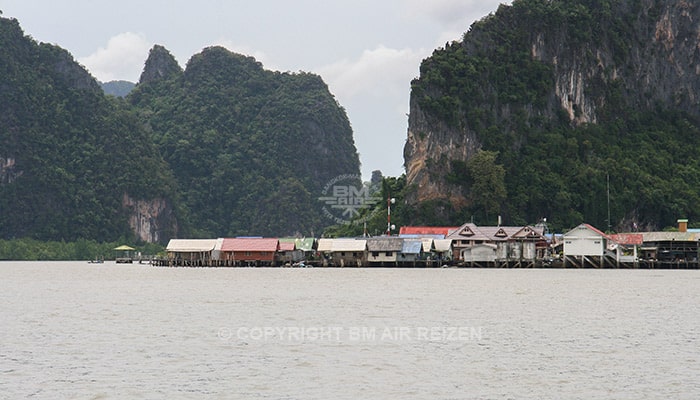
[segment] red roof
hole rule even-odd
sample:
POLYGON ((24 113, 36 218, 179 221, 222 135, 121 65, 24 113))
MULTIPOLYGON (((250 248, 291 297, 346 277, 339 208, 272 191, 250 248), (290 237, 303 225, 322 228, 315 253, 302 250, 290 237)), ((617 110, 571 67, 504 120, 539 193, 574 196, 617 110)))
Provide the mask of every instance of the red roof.
POLYGON ((589 224, 586 223, 582 224, 582 225, 593 231, 603 237, 609 240, 613 240, 614 241, 609 235, 596 228, 589 224))
POLYGON ((296 248, 295 243, 293 242, 280 242, 279 247, 279 251, 294 251, 296 248))
POLYGON ((223 240, 221 251, 228 252, 252 251, 259 252, 277 252, 280 246, 278 238, 227 238, 223 240))
POLYGON ((419 235, 423 234, 430 235, 442 235, 447 236, 453 231, 460 227, 441 227, 419 226, 401 226, 399 233, 401 235, 419 235))
POLYGON ((644 235, 637 233, 626 233, 624 234, 616 234, 610 235, 613 240, 617 243, 624 245, 643 245, 643 239, 644 235))

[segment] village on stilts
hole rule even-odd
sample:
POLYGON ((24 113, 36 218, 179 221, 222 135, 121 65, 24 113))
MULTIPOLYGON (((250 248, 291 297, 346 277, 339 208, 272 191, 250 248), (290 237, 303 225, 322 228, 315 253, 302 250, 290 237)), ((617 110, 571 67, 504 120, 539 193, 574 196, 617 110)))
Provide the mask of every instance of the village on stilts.
POLYGON ((678 219, 678 231, 666 232, 636 232, 620 234, 607 234, 592 226, 584 223, 563 234, 549 234, 545 223, 534 226, 478 226, 470 222, 458 227, 429 227, 411 226, 401 227, 398 235, 350 238, 284 238, 246 237, 207 239, 171 239, 167 246, 167 257, 151 260, 151 265, 175 267, 429 267, 518 268, 641 268, 698 269, 700 230, 688 230, 686 219, 678 219))

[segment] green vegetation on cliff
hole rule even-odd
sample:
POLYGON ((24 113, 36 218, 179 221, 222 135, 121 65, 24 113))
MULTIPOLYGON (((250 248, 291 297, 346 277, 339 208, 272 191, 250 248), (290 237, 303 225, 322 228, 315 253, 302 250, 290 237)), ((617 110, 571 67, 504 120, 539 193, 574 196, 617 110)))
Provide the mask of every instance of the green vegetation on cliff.
POLYGON ((129 241, 164 242, 173 237, 217 237, 237 235, 316 235, 333 222, 322 217, 319 197, 325 184, 340 174, 359 174, 359 161, 347 116, 319 76, 306 73, 281 73, 264 70, 256 60, 214 46, 191 58, 184 72, 163 46, 154 46, 138 85, 126 99, 105 95, 99 83, 64 50, 56 46, 38 43, 23 33, 17 20, 0 18, 0 195, 0 239, 109 242, 124 238, 129 241))
MULTIPOLYGON (((414 223, 430 223, 444 212, 453 224, 474 217, 480 223, 493 223, 498 213, 514 224, 533 223, 546 216, 554 228, 569 228, 583 221, 614 230, 627 230, 635 223, 642 227, 656 228, 673 225, 677 218, 700 219, 700 159, 696 154, 700 146, 700 109, 697 96, 700 82, 695 70, 699 58, 695 47, 700 14, 697 5, 679 1, 611 0, 515 0, 512 6, 503 6, 494 14, 474 24, 460 42, 449 43, 422 63, 420 77, 412 82, 412 120, 416 141, 454 142, 472 146, 467 152, 429 156, 424 173, 459 194, 464 201, 458 207, 443 200, 429 200, 442 206, 415 213, 414 223), (495 163, 504 169, 505 197, 495 179, 492 185, 476 185, 463 154, 473 154, 480 149, 498 154, 495 163), (475 197, 489 193, 488 208, 475 197), (608 222, 608 179, 610 218, 608 222)), ((407 147, 407 166, 418 156, 413 147, 407 147)))
POLYGON ((24 35, 17 20, 0 18, 0 146, 0 238, 31 238, 45 240, 71 240, 86 238, 102 241, 134 236, 127 220, 130 212, 123 204, 124 197, 139 200, 158 198, 172 198, 174 183, 170 172, 143 127, 143 123, 125 102, 104 96, 99 84, 64 50, 50 44, 39 44, 24 35))
MULTIPOLYGON (((232 53, 222 47, 211 47, 192 57, 184 72, 168 74, 140 83, 128 99, 147 121, 154 139, 177 179, 182 197, 189 212, 192 235, 206 237, 245 235, 318 235, 331 221, 323 218, 318 200, 324 185, 336 176, 344 174, 359 174, 359 159, 355 149, 349 122, 344 111, 337 103, 320 77, 306 73, 291 74, 267 71, 253 58, 232 53)), ((171 65, 161 48, 154 48, 149 59, 157 56, 161 64, 171 65)), ((144 75, 152 76, 148 61, 144 75)), ((152 68, 158 68, 158 62, 151 62, 152 68)))

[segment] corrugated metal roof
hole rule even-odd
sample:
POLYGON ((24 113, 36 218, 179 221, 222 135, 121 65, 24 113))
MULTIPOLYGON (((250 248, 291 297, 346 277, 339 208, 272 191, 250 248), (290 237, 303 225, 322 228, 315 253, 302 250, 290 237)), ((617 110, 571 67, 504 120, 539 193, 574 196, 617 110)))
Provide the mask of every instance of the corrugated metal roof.
POLYGON ((616 234, 610 235, 614 242, 624 245, 642 245, 644 240, 644 235, 640 233, 625 233, 623 234, 616 234))
POLYGON ((402 250, 403 243, 404 239, 396 237, 381 237, 377 238, 373 238, 367 239, 367 251, 393 251, 398 252, 402 250))
POLYGON ((275 238, 225 238, 222 245, 221 251, 228 252, 248 251, 269 252, 273 252, 279 250, 279 240, 275 238))
POLYGON ((366 250, 367 246, 367 240, 361 239, 333 239, 332 244, 332 252, 361 252, 366 250))
POLYGON ((466 223, 450 234, 446 238, 457 240, 464 240, 487 241, 491 239, 482 233, 476 225, 472 223, 466 223))
POLYGON ((318 240, 318 242, 317 251, 322 252, 331 252, 332 250, 333 239, 326 238, 322 238, 318 240))
POLYGON ((531 226, 523 226, 519 230, 511 235, 512 239, 539 240, 548 240, 544 235, 544 227, 538 226, 533 227, 531 226))
POLYGON ((691 242, 696 241, 700 239, 700 235, 696 233, 690 232, 643 232, 643 242, 647 243, 648 242, 676 241, 684 241, 691 242))
POLYGON ((280 241, 279 246, 279 251, 294 251, 296 248, 295 242, 284 242, 280 241))
POLYGON ((523 229, 523 227, 503 226, 484 226, 482 227, 477 227, 477 229, 491 241, 506 241, 514 235, 523 229))
POLYGON ((451 250, 452 240, 450 239, 436 239, 438 240, 434 240, 434 245, 436 253, 437 252, 444 252, 449 251, 451 250))
POLYGON ((216 247, 217 243, 217 239, 171 239, 168 244, 166 248, 167 252, 179 252, 183 253, 192 252, 204 252, 213 251, 216 247))
POLYGON ((317 250, 320 252, 361 252, 366 250, 367 240, 363 239, 341 238, 332 239, 328 238, 323 238, 318 240, 318 246, 317 250))
POLYGON ((423 244, 421 240, 412 240, 408 239, 410 240, 404 240, 403 243, 402 247, 401 252, 405 254, 420 254, 423 247, 423 244))
POLYGON ((313 251, 315 240, 314 238, 297 238, 295 241, 296 248, 301 250, 304 251, 313 251))

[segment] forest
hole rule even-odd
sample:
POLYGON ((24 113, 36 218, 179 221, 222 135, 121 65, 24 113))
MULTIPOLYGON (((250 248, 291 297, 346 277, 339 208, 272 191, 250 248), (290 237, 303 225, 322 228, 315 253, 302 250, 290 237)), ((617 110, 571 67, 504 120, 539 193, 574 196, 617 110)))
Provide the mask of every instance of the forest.
POLYGON ((24 34, 17 19, 0 18, 0 182, 0 239, 49 241, 74 243, 83 240, 110 243, 117 240, 166 243, 173 237, 219 237, 243 235, 320 235, 330 223, 321 216, 317 198, 324 184, 338 174, 359 174, 359 160, 347 115, 319 76, 308 73, 282 73, 265 70, 257 60, 213 46, 192 57, 183 71, 163 46, 153 47, 139 83, 125 98, 105 95, 100 84, 61 47, 38 42, 24 34))
POLYGON ((472 218, 482 223, 493 223, 499 214, 513 224, 535 223, 545 217, 558 232, 585 222, 614 231, 630 231, 633 225, 643 229, 661 229, 681 218, 700 219, 700 162, 696 154, 700 146, 700 111, 696 94, 700 84, 694 65, 700 61, 692 43, 696 43, 698 7, 680 2, 584 0, 570 1, 517 0, 510 6, 501 6, 497 12, 473 24, 461 39, 434 51, 421 65, 420 76, 412 82, 413 125, 421 127, 416 140, 466 143, 465 137, 477 144, 472 151, 490 153, 493 167, 475 175, 472 160, 436 154, 426 161, 430 176, 460 194, 465 201, 459 208, 439 199, 429 201, 416 215, 414 222, 429 223, 437 220, 454 223, 472 218), (675 33, 675 46, 656 41, 662 21, 678 21, 667 29, 675 33), (490 176, 489 185, 474 180, 483 174, 490 176), (503 168, 504 174, 493 173, 495 168, 503 168), (426 115, 422 121, 416 115, 426 115))

